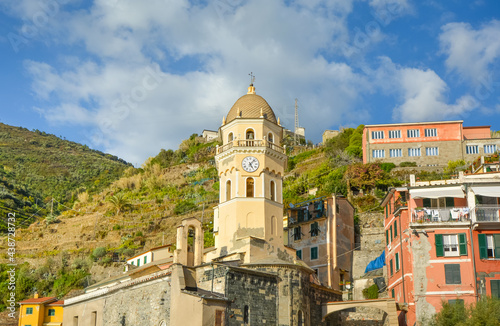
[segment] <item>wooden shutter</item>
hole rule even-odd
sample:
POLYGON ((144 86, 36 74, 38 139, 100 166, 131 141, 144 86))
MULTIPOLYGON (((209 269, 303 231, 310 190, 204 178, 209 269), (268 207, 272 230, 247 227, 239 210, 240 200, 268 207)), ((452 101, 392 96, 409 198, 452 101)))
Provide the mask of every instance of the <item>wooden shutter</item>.
POLYGON ((391 258, 390 263, 390 275, 392 276, 394 271, 393 266, 393 261, 391 258))
POLYGON ((390 229, 390 238, 392 242, 393 236, 393 227, 391 224, 390 229))
POLYGON ((478 234, 479 251, 480 259, 487 259, 488 257, 487 248, 487 244, 486 235, 484 234, 478 234))
POLYGON ((459 235, 458 233, 459 241, 459 249, 460 255, 467 255, 467 243, 466 234, 464 233, 460 233, 459 235))
POLYGON ((215 322, 215 326, 221 326, 223 325, 222 322, 223 311, 219 310, 216 310, 215 322))
POLYGON ((396 238, 398 234, 397 227, 397 220, 395 220, 394 223, 394 238, 396 238))
POLYGON ((490 281, 491 287, 491 297, 495 297, 500 299, 500 280, 492 280, 490 281))
POLYGON ((446 284, 461 284, 460 268, 460 264, 446 264, 444 265, 445 269, 445 279, 446 284))
POLYGON ((389 243, 389 233, 388 232, 390 231, 386 230, 386 244, 388 247, 389 243))
POLYGON ((442 234, 435 234, 435 238, 436 254, 437 257, 443 257, 444 255, 443 236, 442 234))
POLYGON ((494 246, 495 246, 494 250, 494 254, 495 258, 499 259, 500 257, 500 234, 495 234, 494 236, 493 234, 494 242, 494 246))
POLYGON ((396 270, 397 272, 400 268, 399 257, 399 253, 397 253, 396 252, 395 257, 396 270))
POLYGON ((452 197, 446 197, 446 207, 454 207, 454 198, 452 197))

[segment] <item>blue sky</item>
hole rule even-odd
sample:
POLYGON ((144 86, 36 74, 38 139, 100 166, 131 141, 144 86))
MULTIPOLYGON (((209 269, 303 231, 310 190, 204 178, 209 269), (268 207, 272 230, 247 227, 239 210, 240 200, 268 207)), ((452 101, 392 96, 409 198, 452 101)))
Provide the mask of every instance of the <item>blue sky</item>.
POLYGON ((294 98, 299 100, 300 125, 306 128, 306 137, 318 143, 324 130, 368 124, 420 121, 463 120, 466 126, 491 125, 493 130, 500 130, 500 5, 499 1, 367 0, 215 0, 211 1, 161 0, 136 1, 132 0, 0 0, 0 94, 2 99, 0 122, 48 132, 118 156, 138 166, 164 148, 176 149, 181 140, 205 129, 216 130, 235 101, 246 92, 250 72, 254 73, 257 93, 265 98, 286 127, 294 128, 294 98))

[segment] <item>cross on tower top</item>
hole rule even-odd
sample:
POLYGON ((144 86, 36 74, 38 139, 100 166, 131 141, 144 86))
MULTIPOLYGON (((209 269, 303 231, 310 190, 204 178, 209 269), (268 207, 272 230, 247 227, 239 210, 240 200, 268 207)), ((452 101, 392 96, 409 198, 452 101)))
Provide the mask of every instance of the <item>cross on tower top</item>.
POLYGON ((255 80, 255 75, 254 77, 253 72, 252 71, 249 75, 251 78, 251 82, 250 84, 252 87, 255 80))

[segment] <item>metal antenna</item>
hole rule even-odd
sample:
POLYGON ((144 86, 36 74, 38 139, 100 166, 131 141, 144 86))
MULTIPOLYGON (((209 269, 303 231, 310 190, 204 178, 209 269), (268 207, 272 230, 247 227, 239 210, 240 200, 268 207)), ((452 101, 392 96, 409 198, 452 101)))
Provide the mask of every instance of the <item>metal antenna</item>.
POLYGON ((298 108, 298 103, 297 105, 298 100, 296 98, 295 101, 295 131, 294 129, 295 135, 295 145, 298 145, 299 141, 298 140, 298 133, 299 125, 298 108))

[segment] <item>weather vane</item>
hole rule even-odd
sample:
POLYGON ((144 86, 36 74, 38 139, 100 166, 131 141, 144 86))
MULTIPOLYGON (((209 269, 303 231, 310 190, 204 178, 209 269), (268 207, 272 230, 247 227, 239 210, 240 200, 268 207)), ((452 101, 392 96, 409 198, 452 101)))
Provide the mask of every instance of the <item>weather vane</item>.
POLYGON ((255 80, 255 75, 254 77, 253 73, 252 71, 249 75, 251 78, 251 83, 250 83, 252 86, 255 80))

